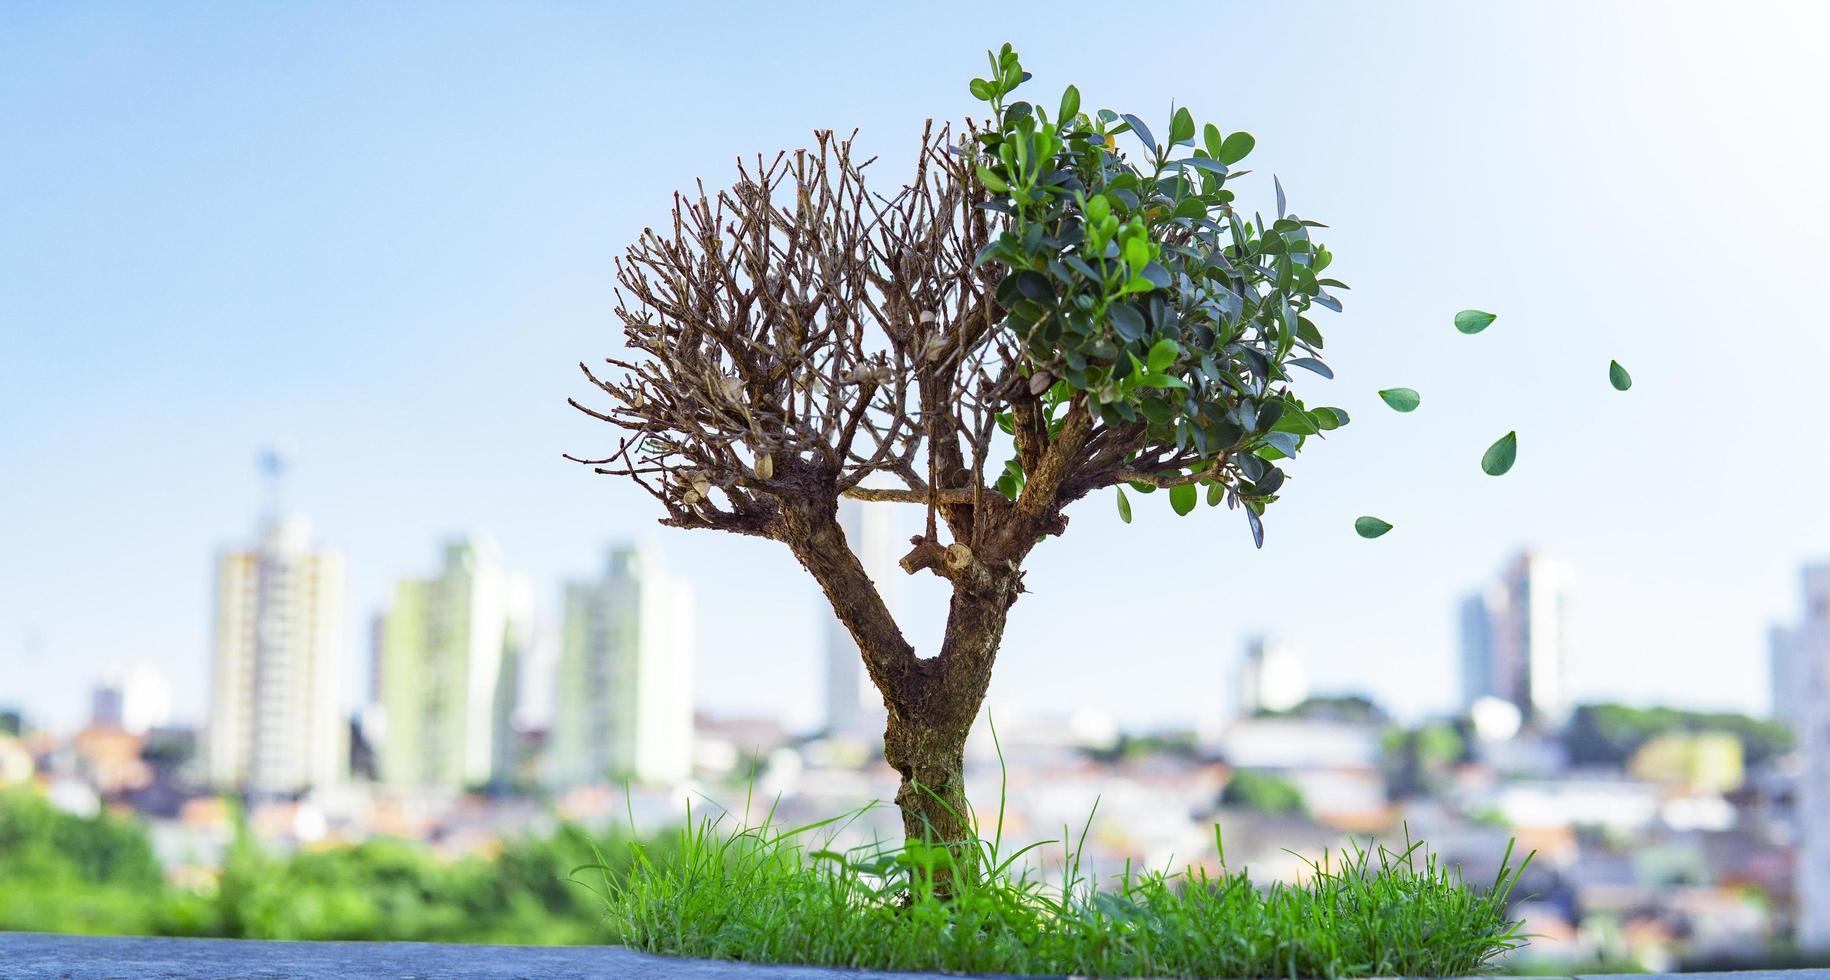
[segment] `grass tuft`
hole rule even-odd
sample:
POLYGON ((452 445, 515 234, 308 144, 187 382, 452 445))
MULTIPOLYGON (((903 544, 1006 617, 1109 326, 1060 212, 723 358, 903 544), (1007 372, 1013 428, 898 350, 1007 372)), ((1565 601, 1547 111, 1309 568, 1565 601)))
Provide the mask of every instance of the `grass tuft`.
POLYGON ((1530 858, 1513 868, 1510 846, 1491 888, 1471 888, 1418 842, 1396 851, 1369 841, 1312 863, 1303 883, 1256 886, 1244 872, 1227 870, 1219 827, 1214 831, 1221 871, 1132 871, 1101 881, 1080 873, 1080 843, 1064 833, 1062 879, 1045 883, 1020 861, 1040 844, 1002 855, 1002 807, 992 839, 975 839, 966 875, 945 848, 875 845, 838 851, 830 844, 847 823, 871 808, 794 829, 777 830, 772 813, 757 826, 743 826, 727 815, 688 817, 676 846, 653 858, 640 849, 626 873, 588 864, 573 873, 599 872, 588 885, 603 899, 613 940, 642 951, 689 957, 894 970, 1180 978, 1447 976, 1482 972, 1525 939, 1506 914, 1506 898, 1530 858), (936 878, 954 882, 952 899, 936 897, 936 878), (952 877, 936 875, 936 866, 950 866, 952 877))

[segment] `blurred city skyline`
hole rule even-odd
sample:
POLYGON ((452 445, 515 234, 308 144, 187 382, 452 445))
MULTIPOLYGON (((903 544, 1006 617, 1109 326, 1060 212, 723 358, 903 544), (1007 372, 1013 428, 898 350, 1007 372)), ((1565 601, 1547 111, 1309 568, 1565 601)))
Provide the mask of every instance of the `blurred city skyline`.
MULTIPOLYGON (((1569 567, 1569 698, 1765 710, 1767 625, 1794 617, 1797 567, 1830 551, 1821 503, 1830 461, 1810 450, 1830 408, 1825 339, 1802 293, 1824 252, 1830 194, 1812 173, 1825 137, 1803 125, 1830 76, 1809 48, 1826 23, 1820 11, 1627 5, 1335 7, 1245 4, 1177 30, 1187 54, 1150 55, 1061 18, 980 9, 970 18, 898 11, 878 23, 760 11, 318 7, 225 15, 215 6, 7 7, 0 19, 0 314, 7 350, 1 412, 0 697, 57 726, 81 722, 92 683, 113 665, 149 661, 169 674, 180 718, 205 715, 213 556, 253 537, 265 505, 254 454, 278 438, 295 448, 285 501, 349 558, 348 700, 364 687, 365 625, 399 579, 428 573, 436 544, 475 528, 494 531, 507 566, 532 577, 541 614, 556 617, 560 583, 596 571, 610 543, 654 540, 699 593, 699 704, 818 722, 823 612, 817 591, 779 545, 656 528, 651 500, 558 456, 601 449, 609 434, 563 404, 588 393, 573 364, 617 351, 609 262, 696 177, 723 184, 735 156, 806 144, 813 127, 861 128, 886 182, 900 177, 922 120, 974 111, 964 86, 990 45, 1016 43, 1045 102, 1071 80, 1088 102, 1165 120, 1172 99, 1259 139, 1245 187, 1267 206, 1274 172, 1299 210, 1326 222, 1348 307, 1323 324, 1338 381, 1307 386, 1355 419, 1297 465, 1257 553, 1236 514, 1205 510, 1177 519, 1160 496, 1137 498, 1137 523, 1123 527, 1105 495, 1077 504, 1068 535, 1039 549, 1007 635, 989 702, 1037 711, 1101 707, 1134 729, 1194 722, 1221 703, 1245 635, 1274 632, 1302 652, 1317 691, 1364 691, 1407 716, 1456 706, 1456 604, 1526 544, 1569 567), (1519 466, 1502 480, 1478 472, 1480 450, 1508 429, 1520 430, 1519 466), (1449 318, 1470 305, 1500 314, 1479 338, 1456 335, 1449 318), (1393 415, 1373 392, 1402 384, 1423 392, 1418 413, 1393 415), (1397 525, 1376 543, 1352 535, 1360 513, 1397 525), (1613 357, 1635 373, 1629 394, 1606 386, 1613 357), (692 25, 710 15, 730 29, 701 38, 692 25), (1753 386, 1723 384, 1735 368, 1757 372, 1753 386)), ((922 651, 934 649, 945 599, 930 582, 903 585, 904 628, 922 651)))

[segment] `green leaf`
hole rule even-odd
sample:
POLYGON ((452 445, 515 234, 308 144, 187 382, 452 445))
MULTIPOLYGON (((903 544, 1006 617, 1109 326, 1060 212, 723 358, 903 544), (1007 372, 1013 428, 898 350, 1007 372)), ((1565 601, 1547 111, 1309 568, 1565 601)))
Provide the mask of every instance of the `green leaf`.
POLYGON ((1165 338, 1156 342, 1151 348, 1147 357, 1148 368, 1151 373, 1160 374, 1165 372, 1172 364, 1181 351, 1180 345, 1172 339, 1165 338))
POLYGON ((1457 330, 1463 334, 1470 335, 1478 334, 1488 327, 1496 318, 1496 314, 1470 309, 1458 312, 1455 316, 1454 321, 1457 330))
POLYGON ((1195 485, 1191 483, 1177 484, 1170 488, 1170 500, 1173 510, 1180 516, 1185 516, 1193 511, 1196 505, 1198 496, 1195 485))
POLYGON ((1137 308, 1127 303, 1114 303, 1108 310, 1108 315, 1115 331, 1125 340, 1129 341, 1141 338, 1147 330, 1147 326, 1141 313, 1137 308))
POLYGON ((1310 357, 1295 358, 1287 362, 1288 366, 1302 367, 1332 381, 1334 375, 1331 369, 1319 359, 1310 357))
POLYGON ((1493 443, 1482 457, 1481 466, 1484 472, 1491 476, 1502 476, 1511 469, 1516 459, 1517 451, 1517 436, 1515 430, 1493 443))
POLYGON ((1118 512, 1122 522, 1128 524, 1132 522, 1132 511, 1130 502, 1122 487, 1116 487, 1118 512))
POLYGON ((1350 417, 1344 410, 1333 407, 1318 407, 1308 413, 1311 419, 1318 429, 1329 431, 1348 424, 1350 417))
POLYGON ((1177 378, 1159 373, 1152 372, 1136 375, 1136 382, 1138 386, 1171 389, 1184 389, 1188 387, 1186 383, 1177 378))
POLYGON ((1368 539, 1377 539, 1392 529, 1393 525, 1379 518, 1372 516, 1361 516, 1354 523, 1355 530, 1362 537, 1368 539))
POLYGON ((1392 388, 1378 391, 1378 396, 1391 408, 1402 413, 1410 413, 1420 406, 1420 394, 1412 388, 1392 388))
POLYGON ((1229 134, 1223 142, 1218 157, 1221 162, 1230 166, 1247 156, 1255 146, 1255 139, 1251 134, 1242 131, 1229 134))
POLYGON ((981 166, 977 168, 977 175, 981 181, 987 188, 995 193, 1003 194, 1008 192, 1009 188, 1008 184, 1001 178, 988 168, 981 166))
POLYGON ((1221 156, 1223 141, 1219 129, 1213 123, 1207 123, 1203 128, 1203 144, 1210 157, 1217 161, 1221 156))
POLYGON ((1196 131, 1195 123, 1189 110, 1185 107, 1176 110, 1172 120, 1170 140, 1171 144, 1191 143, 1196 131))
POLYGON ((1056 121, 1058 125, 1064 124, 1075 117, 1079 111, 1080 101, 1080 94, 1075 86, 1070 84, 1063 93, 1056 121))
POLYGON ((1123 114, 1122 118, 1131 128, 1153 157, 1160 155, 1158 147, 1151 132, 1141 119, 1132 114, 1123 114))
POLYGON ((1609 374, 1610 383, 1616 390, 1624 392, 1630 389, 1632 385, 1632 379, 1627 370, 1616 361, 1610 361, 1609 374))
POLYGON ((991 84, 984 79, 974 78, 969 85, 970 92, 975 98, 981 101, 990 101, 994 94, 991 84))

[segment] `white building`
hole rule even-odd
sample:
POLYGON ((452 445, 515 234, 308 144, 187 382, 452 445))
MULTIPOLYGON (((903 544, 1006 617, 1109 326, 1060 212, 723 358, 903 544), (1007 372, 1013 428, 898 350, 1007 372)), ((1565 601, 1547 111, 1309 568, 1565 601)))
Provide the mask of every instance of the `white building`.
POLYGON ((596 581, 572 583, 567 587, 552 732, 552 781, 564 787, 618 779, 654 784, 678 783, 691 775, 693 740, 693 666, 695 651, 693 597, 690 584, 667 571, 651 548, 626 546, 611 550, 604 575, 596 581))
POLYGON ((1301 704, 1308 695, 1308 683, 1303 660, 1292 646, 1278 639, 1261 635, 1248 638, 1238 670, 1235 708, 1238 718, 1250 718, 1262 712, 1281 712, 1290 710, 1301 704))
POLYGON ((1775 624, 1769 631, 1769 652, 1771 715, 1772 719, 1796 726, 1800 723, 1804 700, 1804 687, 1806 680, 1801 642, 1802 638, 1800 629, 1775 624))
POLYGON ((1803 616, 1791 635, 1790 651, 1802 693, 1797 714, 1796 741, 1803 763, 1796 803, 1799 838, 1796 864, 1798 905, 1797 943, 1804 948, 1830 949, 1830 563, 1806 567, 1802 572, 1803 616))
POLYGON ((312 548, 308 521, 296 516, 269 521, 256 548, 225 551, 217 557, 213 675, 207 751, 209 775, 214 785, 262 794, 292 794, 342 781, 347 765, 347 734, 340 705, 344 639, 345 562, 339 552, 312 548))
POLYGON ((1567 653, 1565 636, 1567 573, 1560 564, 1526 551, 1509 560, 1495 583, 1463 600, 1460 609, 1462 685, 1465 708, 1485 697, 1499 698, 1515 705, 1526 719, 1555 723, 1562 719, 1567 711, 1565 676, 1567 653))
POLYGON ((387 784, 417 788, 462 788, 500 782, 510 777, 516 754, 512 719, 518 696, 518 668, 531 630, 532 588, 527 578, 506 572, 492 538, 478 535, 448 543, 440 572, 432 578, 401 580, 381 626, 380 679, 383 736, 379 754, 380 779, 387 784))
POLYGON ((150 664, 142 663, 107 671, 92 692, 91 727, 114 728, 142 736, 150 729, 168 724, 171 716, 172 694, 170 686, 163 673, 150 664))
MULTIPOLYGON (((822 612, 825 670, 825 732, 828 737, 874 748, 880 746, 888 719, 882 696, 867 674, 859 648, 844 625, 824 604, 822 612)), ((867 505, 860 501, 847 499, 840 502, 840 521, 847 540, 894 617, 898 611, 899 586, 902 577, 892 508, 882 504, 867 505)))

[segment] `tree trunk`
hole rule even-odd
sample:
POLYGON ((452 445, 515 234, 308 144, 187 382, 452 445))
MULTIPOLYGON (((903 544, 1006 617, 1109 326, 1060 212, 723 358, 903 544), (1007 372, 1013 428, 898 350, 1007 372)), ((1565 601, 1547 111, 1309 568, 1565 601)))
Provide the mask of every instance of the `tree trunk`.
POLYGON ((901 810, 907 842, 944 847, 952 853, 952 864, 934 869, 935 892, 943 897, 952 893, 952 874, 955 869, 967 880, 976 879, 979 850, 964 781, 964 747, 982 704, 1016 584, 1014 576, 998 579, 996 587, 985 592, 955 590, 941 652, 914 690, 887 692, 888 720, 885 736, 885 761, 902 776, 895 802, 901 810))
POLYGON ((796 508, 784 508, 778 533, 821 586, 836 615, 856 642, 869 674, 886 703, 885 759, 902 777, 896 798, 909 844, 945 846, 953 855, 951 866, 936 867, 933 878, 936 894, 951 895, 955 868, 968 880, 976 876, 977 848, 964 783, 964 744, 984 699, 1009 608, 1022 587, 1018 564, 1026 548, 1009 547, 993 553, 1008 556, 988 564, 958 543, 945 549, 918 536, 915 549, 901 564, 911 573, 930 568, 953 583, 953 593, 942 648, 934 658, 918 658, 904 637, 836 522, 836 508, 828 498, 813 496, 796 508))
POLYGON ((885 759, 902 777, 895 801, 901 811, 907 840, 954 847, 972 839, 971 813, 964 791, 964 748, 970 725, 939 724, 917 712, 906 712, 891 705, 885 735, 885 759))

